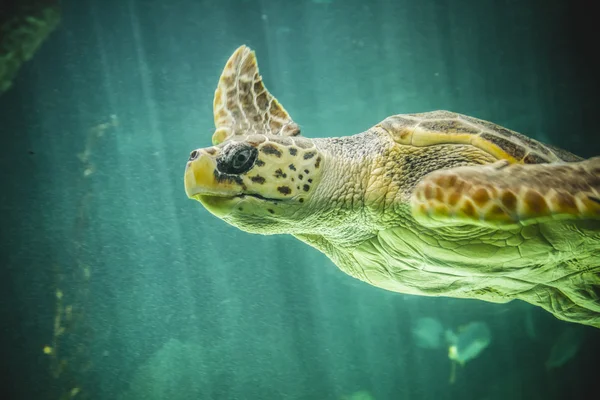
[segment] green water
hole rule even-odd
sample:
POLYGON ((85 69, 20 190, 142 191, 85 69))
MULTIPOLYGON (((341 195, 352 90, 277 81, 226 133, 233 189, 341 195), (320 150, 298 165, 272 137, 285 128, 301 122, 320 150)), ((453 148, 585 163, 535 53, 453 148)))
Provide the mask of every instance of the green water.
POLYGON ((0 318, 3 336, 3 385, 7 399, 256 399, 375 400, 468 399, 480 400, 581 398, 596 385, 600 336, 598 330, 584 326, 575 334, 548 313, 520 302, 501 305, 469 300, 407 296, 371 287, 342 273, 323 255, 291 237, 249 235, 225 224, 185 196, 182 173, 190 150, 209 145, 213 129, 212 100, 217 81, 227 57, 242 43, 256 50, 264 82, 309 137, 343 136, 361 132, 392 114, 448 109, 491 121, 587 157, 600 154, 600 141, 597 130, 597 70, 582 39, 591 19, 561 1, 463 1, 247 0, 227 1, 83 0, 63 2, 62 23, 20 72, 11 89, 0 97, 0 227, 0 318), (455 371, 454 383, 450 383, 452 365, 445 345, 422 348, 411 332, 420 318, 434 318, 443 330, 455 330, 475 320, 488 324, 492 338, 487 349, 455 371))

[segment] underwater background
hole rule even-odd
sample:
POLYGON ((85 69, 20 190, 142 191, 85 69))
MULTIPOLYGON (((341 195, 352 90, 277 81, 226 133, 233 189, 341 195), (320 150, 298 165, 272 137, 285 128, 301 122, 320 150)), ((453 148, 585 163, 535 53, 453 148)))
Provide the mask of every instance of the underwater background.
MULTIPOLYGON (((445 109, 485 119, 588 158, 600 154, 597 44, 589 44, 597 23, 584 2, 528 0, 359 1, 355 0, 80 0, 61 2, 61 21, 0 97, 0 302, 2 399, 344 399, 348 400, 425 399, 577 399, 596 389, 600 330, 561 322, 542 310, 518 301, 500 305, 471 300, 409 296, 377 289, 342 273, 324 255, 291 237, 250 235, 221 222, 184 194, 183 172, 190 150, 209 145, 213 129, 212 101, 218 78, 228 57, 242 43, 255 49, 265 83, 310 137, 347 136, 367 129, 389 115, 445 109), (483 344, 461 367, 449 359, 449 338, 483 344)), ((31 1, 46 6, 57 1, 31 1)))

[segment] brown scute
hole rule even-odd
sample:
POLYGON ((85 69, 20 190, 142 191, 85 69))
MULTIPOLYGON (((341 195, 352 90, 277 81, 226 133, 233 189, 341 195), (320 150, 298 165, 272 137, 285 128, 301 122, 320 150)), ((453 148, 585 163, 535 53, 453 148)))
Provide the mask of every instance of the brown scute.
POLYGON ((239 91, 245 94, 250 92, 250 89, 251 83, 246 81, 238 80, 238 85, 239 91))
POLYGON ((436 187, 435 192, 435 197, 438 202, 443 202, 444 200, 444 193, 441 187, 436 187))
POLYGON ((291 164, 288 166, 290 170, 295 171, 296 171, 296 166, 295 168, 294 164, 291 164))
POLYGON ((256 160, 256 165, 259 167, 261 167, 265 165, 265 162, 259 159, 256 160))
POLYGON ((260 184, 264 184, 266 180, 265 179, 264 177, 257 175, 250 178, 253 182, 260 184))
POLYGON ((281 169, 277 169, 274 174, 274 177, 279 178, 286 178, 287 176, 281 169))
POLYGON ((303 156, 304 159, 306 160, 314 157, 317 154, 313 151, 312 151, 305 153, 303 156))
POLYGON ((309 192, 310 186, 308 184, 304 184, 303 186, 303 190, 307 192, 308 190, 309 192))
POLYGON ((457 179, 456 175, 452 175, 444 174, 443 175, 439 177, 436 181, 436 182, 440 187, 445 188, 450 188, 456 184, 457 179))
POLYGON ((256 59, 254 55, 250 52, 250 56, 245 58, 241 66, 240 74, 243 75, 254 75, 254 73, 257 69, 256 59))
POLYGON ((426 185, 424 191, 425 199, 430 200, 434 198, 435 196, 435 192, 434 188, 430 185, 426 185))
POLYGON ((281 123, 276 120, 272 120, 269 122, 269 126, 268 126, 272 133, 276 135, 279 134, 282 127, 283 126, 282 123, 281 123))
POLYGON ((269 155, 274 155, 279 158, 280 158, 282 154, 281 153, 277 147, 271 144, 265 144, 261 149, 262 152, 269 155))
POLYGON ((556 192, 552 199, 552 203, 559 208, 560 212, 566 213, 570 213, 572 214, 577 212, 578 210, 575 200, 571 194, 560 192, 556 192))
POLYGON ((419 126, 427 130, 444 133, 463 133, 476 134, 481 131, 458 120, 441 120, 439 121, 425 121, 420 123, 419 126))
POLYGON ((487 204, 490 199, 490 197, 488 191, 484 188, 480 188, 475 190, 471 197, 473 201, 478 207, 482 207, 486 204, 487 204))
POLYGON ((295 156, 297 153, 297 149, 293 147, 290 147, 289 149, 289 153, 293 156, 295 156))
POLYGON ((228 94, 227 102, 226 104, 226 108, 229 110, 233 110, 237 108, 236 98, 233 97, 228 94))
POLYGON ((470 217, 474 217, 475 215, 475 208, 471 202, 472 201, 466 200, 463 205, 462 209, 461 210, 464 214, 470 217))
POLYGON ((264 110, 267 108, 268 102, 268 98, 266 92, 263 92, 257 96, 256 99, 257 104, 260 110, 264 110))
POLYGON ((461 193, 457 192, 453 192, 449 197, 448 201, 448 205, 453 206, 455 206, 461 198, 462 197, 461 193))
POLYGON ((513 157, 518 160, 521 160, 525 154, 525 150, 520 146, 510 141, 492 134, 486 133, 485 132, 480 135, 480 137, 487 140, 496 145, 513 157))
POLYGON ((321 160, 321 159, 320 155, 319 157, 317 157, 315 164, 315 168, 319 168, 321 160))
POLYGON ((512 212, 515 212, 517 203, 517 199, 514 193, 510 191, 506 191, 501 194, 500 199, 502 203, 503 206, 507 209, 512 212))
POLYGON ((524 201, 527 207, 529 212, 536 215, 543 215, 549 212, 548 206, 544 198, 537 192, 533 190, 528 190, 524 197, 524 201))
POLYGON ((547 160, 540 155, 535 153, 530 153, 526 155, 522 161, 526 164, 534 164, 545 163, 549 161, 547 160))
POLYGON ((486 216, 489 216, 493 218, 491 219, 499 219, 504 217, 505 218, 508 216, 504 210, 498 205, 494 205, 486 212, 486 216))
POLYGON ((287 195, 291 194, 291 189, 287 186, 281 186, 276 189, 281 193, 285 195, 287 195))

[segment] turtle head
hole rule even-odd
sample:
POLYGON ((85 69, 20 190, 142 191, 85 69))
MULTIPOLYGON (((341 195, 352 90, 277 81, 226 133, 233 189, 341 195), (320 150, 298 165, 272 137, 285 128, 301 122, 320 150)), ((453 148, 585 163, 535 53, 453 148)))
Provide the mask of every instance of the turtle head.
POLYGON ((307 213, 307 204, 321 176, 323 157, 311 139, 300 137, 300 129, 280 103, 266 89, 259 74, 255 54, 247 46, 241 46, 230 57, 221 75, 215 94, 213 108, 216 129, 212 137, 213 146, 192 151, 185 170, 185 187, 188 197, 198 200, 213 214, 242 230, 258 233, 291 233, 307 213))
POLYGON ((199 201, 210 212, 229 223, 245 231, 257 233, 290 233, 298 224, 298 220, 304 218, 304 212, 314 190, 321 177, 322 163, 322 156, 309 139, 298 137, 293 138, 269 135, 251 135, 246 137, 237 137, 216 146, 192 151, 185 170, 185 189, 188 197, 199 201))

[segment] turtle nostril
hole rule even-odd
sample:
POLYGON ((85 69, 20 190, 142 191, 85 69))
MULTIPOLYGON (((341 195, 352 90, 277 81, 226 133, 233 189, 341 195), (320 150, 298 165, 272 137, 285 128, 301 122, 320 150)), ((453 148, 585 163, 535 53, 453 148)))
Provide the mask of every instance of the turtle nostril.
POLYGON ((198 158, 199 152, 196 150, 195 150, 191 152, 189 159, 189 161, 192 161, 198 158))

